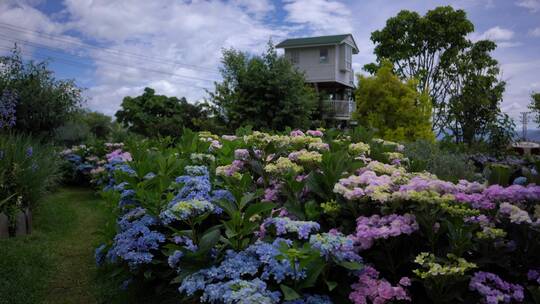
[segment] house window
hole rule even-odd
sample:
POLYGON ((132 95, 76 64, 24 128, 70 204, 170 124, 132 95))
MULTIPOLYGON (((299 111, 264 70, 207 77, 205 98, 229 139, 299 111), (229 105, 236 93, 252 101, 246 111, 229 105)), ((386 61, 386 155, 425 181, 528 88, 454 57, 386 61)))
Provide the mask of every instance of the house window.
POLYGON ((345 46, 345 66, 348 71, 352 70, 352 49, 350 46, 346 45, 345 46))
POLYGON ((299 62, 300 54, 299 50, 291 50, 290 55, 290 59, 293 64, 298 64, 299 62))
POLYGON ((320 63, 328 63, 329 61, 328 54, 328 50, 327 48, 324 48, 320 49, 320 63))

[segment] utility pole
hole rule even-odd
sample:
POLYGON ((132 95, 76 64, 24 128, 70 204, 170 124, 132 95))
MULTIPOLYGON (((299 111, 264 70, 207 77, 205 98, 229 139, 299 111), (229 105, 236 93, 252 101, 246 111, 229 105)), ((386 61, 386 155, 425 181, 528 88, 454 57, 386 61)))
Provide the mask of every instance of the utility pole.
POLYGON ((529 114, 532 112, 521 112, 520 114, 522 115, 521 119, 522 125, 522 134, 523 140, 527 141, 527 127, 529 118, 529 114))

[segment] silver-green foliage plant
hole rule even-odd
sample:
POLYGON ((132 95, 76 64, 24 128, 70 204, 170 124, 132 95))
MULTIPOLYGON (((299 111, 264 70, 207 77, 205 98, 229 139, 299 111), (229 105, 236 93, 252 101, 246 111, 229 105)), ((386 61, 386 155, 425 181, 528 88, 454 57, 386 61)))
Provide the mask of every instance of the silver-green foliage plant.
POLYGON ((40 197, 58 181, 59 160, 57 154, 52 146, 42 143, 30 137, 23 135, 4 134, 0 136, 0 199, 10 198, 0 206, 0 211, 4 211, 10 214, 14 213, 18 209, 29 207, 32 208, 38 201, 40 197))
POLYGON ((470 180, 475 179, 475 175, 474 166, 468 162, 468 158, 465 154, 457 152, 452 152, 441 149, 436 143, 427 142, 422 140, 407 144, 404 153, 410 162, 410 170, 416 172, 427 171, 434 174, 441 179, 449 181, 456 182, 461 179, 466 179, 470 180))

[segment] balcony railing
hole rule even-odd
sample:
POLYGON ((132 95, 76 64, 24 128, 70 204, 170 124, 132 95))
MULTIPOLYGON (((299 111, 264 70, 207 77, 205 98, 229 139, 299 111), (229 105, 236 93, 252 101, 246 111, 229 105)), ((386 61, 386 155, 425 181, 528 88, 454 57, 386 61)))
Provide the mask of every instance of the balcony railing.
POLYGON ((356 110, 356 106, 355 102, 351 101, 341 100, 327 100, 328 117, 338 120, 350 120, 353 112, 356 110))

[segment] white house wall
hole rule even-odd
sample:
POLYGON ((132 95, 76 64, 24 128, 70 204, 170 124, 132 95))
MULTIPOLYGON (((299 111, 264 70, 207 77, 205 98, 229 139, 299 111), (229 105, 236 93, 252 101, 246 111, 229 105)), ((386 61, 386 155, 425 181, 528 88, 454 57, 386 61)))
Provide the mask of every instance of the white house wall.
POLYGON ((285 56, 290 57, 290 52, 296 50, 300 52, 299 56, 300 60, 296 65, 300 70, 305 72, 307 82, 322 82, 335 81, 337 68, 336 53, 335 46, 322 46, 320 47, 294 48, 285 50, 285 56), (319 63, 320 49, 323 48, 328 48, 328 63, 319 63))

